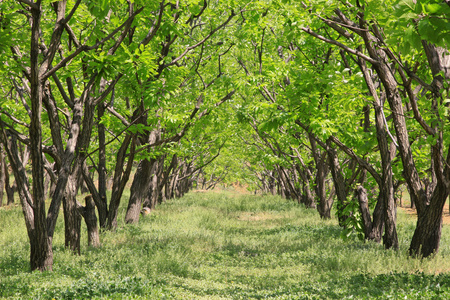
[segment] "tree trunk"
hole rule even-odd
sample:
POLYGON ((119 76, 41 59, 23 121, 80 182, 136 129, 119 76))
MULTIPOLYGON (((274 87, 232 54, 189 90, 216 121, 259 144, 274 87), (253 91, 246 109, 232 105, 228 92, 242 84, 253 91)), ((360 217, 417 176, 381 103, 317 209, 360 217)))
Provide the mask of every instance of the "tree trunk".
POLYGON ((381 182, 378 182, 381 196, 383 200, 385 230, 385 234, 383 238, 383 243, 386 249, 392 248, 394 249, 398 249, 398 239, 396 229, 396 209, 395 205, 392 166, 392 157, 395 152, 394 144, 390 152, 387 134, 388 128, 386 128, 385 119, 382 100, 379 98, 372 79, 367 69, 366 64, 362 59, 359 59, 359 64, 360 68, 363 72, 366 83, 373 98, 373 103, 375 114, 375 124, 377 136, 377 140, 379 148, 381 160, 382 170, 381 182))
POLYGON ((443 207, 448 196, 448 191, 444 184, 438 184, 432 196, 430 203, 418 217, 417 225, 410 245, 409 251, 410 255, 427 257, 436 253, 439 249, 439 245, 441 236, 443 207))
POLYGON ((97 218, 95 212, 95 203, 91 195, 85 197, 85 207, 79 207, 79 210, 85 221, 87 227, 88 235, 88 245, 94 247, 100 247, 99 229, 97 225, 97 218))
POLYGON ((148 193, 150 188, 152 176, 152 170, 154 171, 153 167, 155 163, 154 159, 149 160, 145 159, 140 161, 136 171, 130 191, 130 197, 125 218, 125 223, 137 223, 139 219, 140 212, 143 201, 148 197, 148 193))
MULTIPOLYGON (((93 179, 92 177, 92 173, 88 171, 88 167, 85 162, 83 162, 80 179, 82 178, 87 187, 88 191, 92 194, 90 196, 96 205, 99 213, 99 216, 104 216, 102 217, 107 218, 107 204, 102 202, 101 198, 98 192, 93 179)), ((100 228, 101 226, 103 224, 100 224, 100 228)))
POLYGON ((37 232, 35 218, 36 211, 34 206, 35 204, 30 189, 25 167, 20 159, 16 139, 14 135, 11 135, 11 139, 8 139, 6 132, 0 122, 0 140, 4 147, 9 159, 14 176, 18 183, 18 187, 19 197, 30 243, 30 264, 31 270, 38 270, 42 271, 47 270, 52 270, 53 258, 53 254, 51 244, 51 240, 47 238, 44 241, 42 236, 47 233, 37 232))
POLYGON ((336 194, 338 201, 338 208, 337 206, 339 225, 341 226, 345 226, 345 220, 350 216, 344 215, 343 211, 347 204, 347 191, 345 181, 337 155, 336 150, 330 145, 331 141, 327 142, 328 146, 327 153, 329 165, 331 172, 335 188, 336 194))
POLYGON ((0 208, 3 204, 3 202, 5 187, 5 174, 4 169, 5 171, 5 167, 4 165, 6 164, 5 160, 5 156, 4 154, 2 145, 0 143, 0 208))
POLYGON ((303 199, 302 203, 308 208, 316 208, 316 206, 314 202, 314 197, 312 193, 311 186, 310 188, 309 182, 305 182, 303 186, 304 201, 303 199))
POLYGON ((4 166, 4 170, 5 178, 4 176, 5 184, 5 189, 7 197, 7 205, 11 205, 14 204, 14 195, 17 188, 15 181, 14 182, 12 186, 11 187, 10 181, 10 177, 9 168, 7 164, 5 162, 4 166))
MULTIPOLYGON (((449 193, 448 186, 450 179, 450 147, 448 150, 446 161, 443 161, 443 152, 444 145, 443 132, 440 131, 436 134, 437 140, 432 147, 432 168, 436 173, 436 185, 429 202, 418 202, 420 199, 416 202, 418 217, 417 225, 409 249, 410 255, 427 257, 435 253, 439 250, 439 246, 441 235, 443 210, 446 199, 449 193)), ((442 100, 441 90, 444 88, 444 80, 448 80, 450 76, 449 68, 450 64, 450 57, 447 50, 423 41, 422 42, 434 79, 432 85, 434 89, 433 100, 433 104, 436 116, 439 121, 445 116, 440 116, 437 107, 437 103, 442 100), (440 71, 443 71, 443 77, 440 71)), ((435 126, 435 131, 440 130, 438 126, 435 126)))
POLYGON ((52 184, 52 181, 50 176, 47 170, 46 172, 45 172, 44 183, 44 194, 45 194, 47 198, 49 194, 49 190, 52 184))
POLYGON ((450 146, 445 161, 442 160, 443 155, 442 150, 443 146, 443 133, 441 132, 435 145, 432 146, 432 159, 437 175, 437 183, 429 202, 421 212, 418 211, 418 219, 417 224, 410 246, 409 251, 411 255, 427 257, 435 253, 439 250, 439 246, 441 235, 443 210, 445 202, 449 194, 448 185, 450 178, 450 146))
POLYGON ((270 191, 270 192, 272 195, 276 195, 277 194, 276 189, 276 185, 275 178, 273 176, 273 171, 270 171, 269 174, 268 187, 270 191))
POLYGON ((104 107, 102 102, 98 106, 98 130, 99 150, 98 173, 98 192, 102 209, 99 208, 100 227, 105 228, 107 224, 107 219, 108 215, 107 210, 107 202, 106 189, 107 191, 106 182, 106 147, 105 126, 102 124, 100 122, 104 114, 104 107))
POLYGON ((384 213, 385 211, 384 206, 384 202, 381 196, 380 194, 377 200, 377 203, 373 212, 373 216, 372 229, 371 234, 370 232, 368 240, 373 240, 378 243, 380 243, 382 239, 382 236, 385 222, 384 221, 384 213))
POLYGON ((31 248, 30 261, 31 269, 43 271, 52 269, 53 259, 52 247, 47 235, 47 229, 45 205, 45 198, 43 181, 44 177, 44 170, 42 146, 42 131, 41 127, 42 121, 41 117, 42 109, 43 86, 44 82, 42 82, 40 77, 39 54, 39 47, 41 12, 40 3, 35 8, 31 8, 32 23, 30 53, 30 87, 31 116, 29 133, 32 164, 32 190, 34 223, 34 230, 33 237, 30 241, 30 250, 31 248))
POLYGON ((80 254, 81 227, 81 216, 78 210, 76 198, 77 184, 77 171, 69 176, 66 186, 66 191, 63 200, 65 231, 65 247, 70 249, 76 254, 80 254))
POLYGON ((372 222, 368 203, 367 192, 365 188, 361 186, 358 186, 355 192, 356 192, 357 198, 359 203, 360 211, 363 220, 364 232, 365 239, 369 239, 369 237, 372 231, 372 222))
MULTIPOLYGON (((49 198, 53 198, 57 184, 57 179, 55 180, 51 180, 49 188, 48 189, 47 197, 49 198)), ((53 164, 53 168, 57 167, 56 166, 56 164, 53 164)), ((57 171, 53 169, 54 172, 57 173, 57 171)), ((48 176, 51 178, 49 179, 52 179, 52 176, 48 176)))
POLYGON ((161 183, 162 182, 161 178, 164 165, 164 157, 162 157, 158 160, 155 160, 155 161, 152 167, 153 168, 152 173, 150 187, 148 191, 148 195, 146 199, 145 199, 143 203, 143 207, 147 207, 151 210, 155 209, 157 202, 158 204, 160 192, 162 188, 161 183))
POLYGON ((112 191, 110 205, 108 213, 108 219, 107 228, 110 230, 114 230, 117 226, 117 219, 120 202, 126 183, 128 182, 132 167, 134 158, 136 142, 136 136, 133 136, 127 133, 125 137, 124 141, 119 149, 116 160, 116 166, 114 172, 112 191), (125 171, 123 169, 125 162, 126 152, 131 142, 130 153, 125 171))
POLYGON ((312 135, 312 133, 308 133, 310 142, 312 154, 315 162, 316 168, 316 194, 318 198, 317 204, 317 208, 321 218, 326 219, 331 219, 331 214, 332 202, 328 201, 326 194, 326 178, 329 171, 328 166, 326 162, 327 154, 324 150, 321 154, 317 146, 315 138, 312 135))

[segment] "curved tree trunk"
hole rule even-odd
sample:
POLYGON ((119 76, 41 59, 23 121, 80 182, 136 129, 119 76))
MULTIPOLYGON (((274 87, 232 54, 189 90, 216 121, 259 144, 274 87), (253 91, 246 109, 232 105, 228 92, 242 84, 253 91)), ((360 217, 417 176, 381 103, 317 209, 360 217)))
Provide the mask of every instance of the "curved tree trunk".
MULTIPOLYGON (((409 249, 410 254, 416 256, 430 256, 438 251, 441 236, 443 208, 449 193, 448 187, 450 180, 450 146, 444 163, 443 159, 444 145, 443 132, 439 131, 436 135, 437 139, 436 143, 432 146, 432 168, 436 173, 436 186, 429 201, 416 202, 418 217, 417 225, 409 249)), ((450 79, 450 56, 447 49, 442 48, 423 41, 422 42, 434 79, 431 86, 435 89, 432 101, 438 121, 444 116, 439 116, 437 105, 442 99, 441 91, 444 87, 444 80, 450 79), (442 71, 444 76, 440 72, 442 71)), ((435 132, 440 129, 436 125, 435 132)))
POLYGON ((360 57, 359 62, 360 68, 363 72, 366 83, 373 98, 373 103, 375 114, 375 124, 377 136, 377 140, 379 148, 381 160, 382 170, 381 182, 378 182, 381 196, 383 200, 385 232, 383 239, 383 243, 386 249, 392 248, 394 249, 398 249, 398 240, 396 228, 396 211, 392 167, 392 158, 395 151, 394 145, 391 143, 392 149, 390 152, 387 133, 388 128, 385 128, 385 118, 383 110, 383 101, 379 98, 372 79, 369 73, 365 63, 360 57))
POLYGON ((442 154, 442 146, 438 145, 443 142, 442 133, 437 143, 434 147, 433 156, 433 162, 437 171, 437 184, 434 190, 428 205, 419 213, 418 210, 418 219, 417 224, 410 246, 409 251, 411 255, 427 257, 435 253, 439 250, 439 245, 441 236, 443 211, 445 202, 449 194, 449 191, 447 185, 450 178, 450 147, 449 147, 445 164, 443 167, 442 154))

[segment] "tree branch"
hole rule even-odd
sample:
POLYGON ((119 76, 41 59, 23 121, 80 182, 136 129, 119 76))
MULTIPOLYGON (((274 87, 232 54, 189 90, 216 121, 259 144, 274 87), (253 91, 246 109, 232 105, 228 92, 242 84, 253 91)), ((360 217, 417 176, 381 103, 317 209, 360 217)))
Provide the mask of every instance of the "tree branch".
POLYGON ((314 37, 323 41, 330 44, 337 46, 354 55, 358 56, 374 65, 380 63, 376 60, 375 60, 368 56, 356 50, 336 41, 324 37, 311 30, 310 28, 306 27, 301 27, 300 29, 314 37))

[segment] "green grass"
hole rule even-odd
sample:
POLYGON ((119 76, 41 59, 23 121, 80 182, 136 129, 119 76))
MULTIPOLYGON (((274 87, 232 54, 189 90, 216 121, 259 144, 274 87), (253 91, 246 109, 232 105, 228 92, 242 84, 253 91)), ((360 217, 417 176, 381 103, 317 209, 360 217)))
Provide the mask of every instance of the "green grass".
POLYGON ((102 247, 98 249, 88 248, 84 239, 81 256, 75 256, 64 249, 62 214, 58 224, 54 242, 54 272, 29 272, 29 247, 22 214, 19 207, 0 209, 0 297, 23 299, 124 299, 343 299, 347 298, 360 299, 445 299, 450 298, 450 265, 449 228, 445 225, 439 254, 432 259, 409 259, 406 253, 415 225, 415 219, 400 212, 398 218, 400 251, 385 251, 381 245, 361 242, 354 237, 345 242, 340 239, 340 229, 335 220, 324 221, 319 218, 318 213, 277 197, 244 195, 231 192, 192 193, 179 199, 170 201, 161 205, 149 216, 141 218, 139 225, 126 226, 121 224, 116 232, 106 232, 101 235, 102 247))

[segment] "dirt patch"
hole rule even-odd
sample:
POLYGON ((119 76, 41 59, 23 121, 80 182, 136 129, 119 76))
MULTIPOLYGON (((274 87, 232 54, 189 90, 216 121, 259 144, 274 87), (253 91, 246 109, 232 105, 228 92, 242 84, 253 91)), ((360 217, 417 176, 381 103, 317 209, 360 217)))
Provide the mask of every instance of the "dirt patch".
MULTIPOLYGON (((399 209, 401 209, 407 213, 409 215, 417 219, 417 214, 416 209, 413 209, 409 207, 399 207, 399 209)), ((450 214, 448 210, 448 208, 444 208, 443 219, 443 224, 447 224, 446 225, 450 224, 450 214)))

